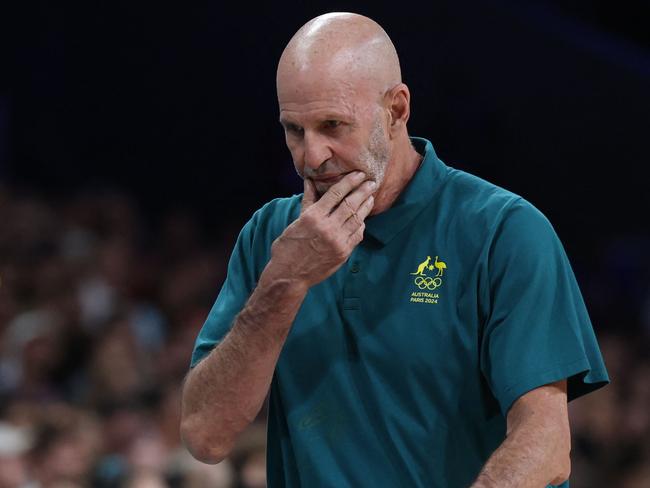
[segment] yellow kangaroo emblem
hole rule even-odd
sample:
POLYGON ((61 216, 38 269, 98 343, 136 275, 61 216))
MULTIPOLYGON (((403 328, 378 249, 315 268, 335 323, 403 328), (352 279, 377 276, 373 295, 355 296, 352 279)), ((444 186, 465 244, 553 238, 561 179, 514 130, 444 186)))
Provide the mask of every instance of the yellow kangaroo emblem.
POLYGON ((430 256, 427 256, 427 258, 424 262, 420 263, 415 273, 409 273, 412 275, 426 276, 424 273, 425 269, 428 269, 431 258, 430 256))

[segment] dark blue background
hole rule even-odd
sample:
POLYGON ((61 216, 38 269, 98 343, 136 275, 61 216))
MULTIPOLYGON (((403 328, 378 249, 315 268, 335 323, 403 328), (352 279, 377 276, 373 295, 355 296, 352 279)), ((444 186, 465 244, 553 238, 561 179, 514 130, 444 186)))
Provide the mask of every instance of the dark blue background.
POLYGON ((648 164, 647 147, 650 122, 650 55, 648 2, 550 1, 320 2, 210 3, 80 2, 75 5, 32 1, 20 2, 2 17, 3 46, 7 47, 0 94, 0 180, 17 190, 56 197, 108 187, 128 191, 152 218, 171 206, 185 205, 202 215, 205 226, 218 232, 225 222, 238 226, 266 199, 301 191, 277 119, 274 70, 282 49, 296 29, 314 15, 335 10, 357 11, 377 19, 392 37, 401 58, 404 80, 412 90, 411 133, 431 139, 443 160, 523 195, 550 218, 567 248, 593 313, 604 326, 638 327, 649 286, 648 164))

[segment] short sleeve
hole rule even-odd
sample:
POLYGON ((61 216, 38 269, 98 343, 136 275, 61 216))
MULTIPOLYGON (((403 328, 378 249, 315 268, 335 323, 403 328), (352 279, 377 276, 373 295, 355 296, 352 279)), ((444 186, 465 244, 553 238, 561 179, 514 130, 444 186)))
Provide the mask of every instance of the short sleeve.
POLYGON ((483 295, 489 297, 488 313, 481 340, 481 369, 505 416, 515 400, 526 392, 552 382, 567 379, 569 400, 590 392, 606 384, 609 380, 589 317, 577 283, 564 249, 549 221, 535 208, 523 199, 518 199, 511 204, 496 227, 487 258, 487 293, 483 295))
POLYGON ((253 264, 253 236, 255 229, 256 215, 243 228, 239 235, 230 258, 226 278, 218 296, 196 340, 191 360, 191 367, 193 367, 202 359, 220 342, 230 329, 236 316, 244 306, 254 288, 257 277, 253 264))

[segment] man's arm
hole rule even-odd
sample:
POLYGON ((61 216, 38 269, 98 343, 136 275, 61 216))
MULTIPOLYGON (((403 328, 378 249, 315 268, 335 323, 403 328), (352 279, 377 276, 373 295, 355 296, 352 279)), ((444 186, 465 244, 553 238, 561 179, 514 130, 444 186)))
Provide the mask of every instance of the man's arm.
POLYGON ((356 245, 363 239, 364 221, 372 208, 374 187, 360 171, 347 175, 319 199, 311 183, 306 179, 301 214, 272 245, 271 257, 247 303, 235 319, 230 331, 218 345, 197 365, 187 375, 182 392, 181 437, 194 457, 206 463, 217 463, 229 454, 237 437, 257 416, 268 391, 276 364, 295 317, 309 288, 334 273, 347 259, 356 245))
POLYGON ((567 404, 566 380, 540 387, 525 394, 515 401, 507 415, 507 435, 505 440, 487 461, 472 488, 543 488, 550 484, 560 484, 568 479, 570 471, 570 434, 567 404))
POLYGON ((238 314, 230 331, 210 353, 188 373, 183 388, 181 434, 186 446, 195 458, 206 463, 217 463, 226 457, 232 449, 236 436, 254 420, 262 406, 270 384, 275 366, 294 317, 306 293, 306 289, 298 283, 274 278, 271 267, 267 267, 243 310, 238 314))

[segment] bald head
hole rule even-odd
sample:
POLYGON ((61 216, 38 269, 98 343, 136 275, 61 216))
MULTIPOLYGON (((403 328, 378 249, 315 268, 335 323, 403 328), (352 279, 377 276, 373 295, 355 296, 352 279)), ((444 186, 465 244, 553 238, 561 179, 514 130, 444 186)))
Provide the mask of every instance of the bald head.
POLYGON ((321 195, 345 175, 354 171, 360 171, 377 184, 372 213, 378 213, 388 208, 397 197, 417 168, 420 157, 411 144, 406 126, 410 111, 410 93, 407 86, 402 82, 399 62, 394 46, 385 31, 374 21, 361 15, 346 13, 331 13, 314 18, 298 30, 286 47, 279 62, 277 74, 277 89, 281 124, 284 128, 285 138, 298 174, 314 186, 316 194, 321 195))
POLYGON ((299 29, 285 48, 278 65, 277 78, 278 97, 291 96, 296 89, 308 88, 310 84, 316 81, 321 83, 326 80, 348 84, 360 90, 380 96, 402 81, 398 57, 392 42, 380 25, 368 18, 357 14, 345 13, 329 13, 312 19, 299 29))

